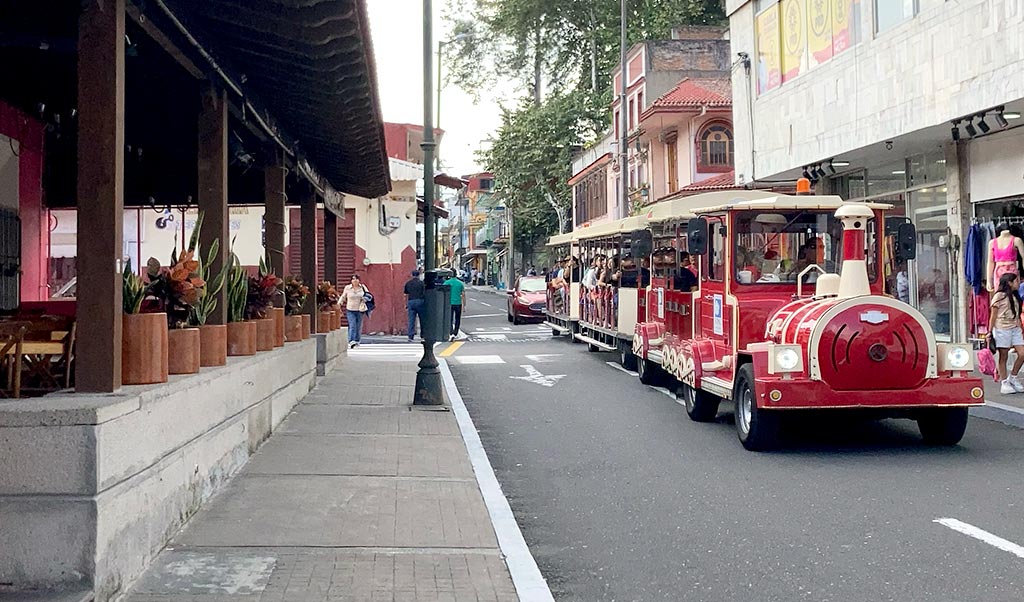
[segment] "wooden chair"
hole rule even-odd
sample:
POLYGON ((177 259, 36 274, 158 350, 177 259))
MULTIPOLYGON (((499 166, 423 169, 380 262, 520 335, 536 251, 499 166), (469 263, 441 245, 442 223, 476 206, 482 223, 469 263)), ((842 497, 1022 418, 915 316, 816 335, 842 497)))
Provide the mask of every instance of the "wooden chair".
POLYGON ((0 322, 0 366, 6 374, 6 380, 7 390, 0 388, 0 395, 7 397, 20 398, 21 390, 22 352, 24 337, 28 327, 26 323, 20 322, 0 322), (11 394, 7 395, 9 390, 11 394))
POLYGON ((72 375, 76 329, 76 324, 73 318, 61 316, 41 316, 31 318, 28 323, 28 329, 25 335, 25 351, 28 356, 25 361, 28 377, 41 388, 50 389, 70 388, 72 375))

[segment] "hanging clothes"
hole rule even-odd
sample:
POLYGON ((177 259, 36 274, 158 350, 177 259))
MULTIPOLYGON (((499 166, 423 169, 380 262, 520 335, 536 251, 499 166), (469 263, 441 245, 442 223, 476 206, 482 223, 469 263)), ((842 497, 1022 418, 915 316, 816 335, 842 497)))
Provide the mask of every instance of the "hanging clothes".
POLYGON ((974 224, 969 228, 964 250, 964 261, 965 279, 972 287, 974 294, 979 294, 984 288, 985 272, 985 248, 982 244, 983 235, 983 227, 979 224, 974 224))
POLYGON ((977 335, 983 335, 988 333, 988 328, 990 316, 990 312, 989 295, 987 290, 983 289, 978 293, 972 294, 970 298, 970 304, 969 317, 971 322, 970 326, 970 330, 977 335))

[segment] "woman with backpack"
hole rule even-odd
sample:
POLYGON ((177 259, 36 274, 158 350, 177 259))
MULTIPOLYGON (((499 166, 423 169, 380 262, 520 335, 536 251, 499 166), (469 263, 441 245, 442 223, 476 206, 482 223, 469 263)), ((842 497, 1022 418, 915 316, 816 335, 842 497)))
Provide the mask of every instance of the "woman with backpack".
POLYGON ((360 278, 357 274, 353 274, 349 285, 345 287, 342 293, 342 300, 345 304, 348 327, 348 334, 349 348, 355 348, 361 342, 361 331, 363 318, 372 309, 373 297, 368 290, 361 282, 360 278))
POLYGON ((1022 302, 1018 292, 1019 278, 1016 272, 1006 272, 1000 276, 997 289, 992 298, 991 305, 989 331, 998 353, 997 368, 1001 394, 1024 393, 1024 386, 1019 379, 1019 373, 1024 362, 1024 331, 1022 331, 1021 312, 1022 302), (1011 374, 1007 375, 1007 363, 1011 347, 1016 351, 1016 357, 1011 374))

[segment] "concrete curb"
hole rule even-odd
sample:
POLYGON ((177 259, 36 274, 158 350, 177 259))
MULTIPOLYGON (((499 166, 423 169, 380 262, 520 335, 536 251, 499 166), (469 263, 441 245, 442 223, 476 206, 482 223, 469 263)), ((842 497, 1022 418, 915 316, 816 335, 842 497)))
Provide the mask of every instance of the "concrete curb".
POLYGON ((1016 407, 987 400, 984 406, 970 408, 970 415, 974 417, 997 422, 1016 428, 1024 429, 1024 410, 1016 407))
POLYGON ((524 539, 514 515, 497 479, 481 441, 477 430, 456 386, 452 373, 446 361, 439 357, 439 366, 446 393, 456 418, 465 444, 501 550, 510 573, 512 581, 521 602, 554 602, 554 598, 537 564, 524 539))
POLYGON ((473 291, 487 293, 498 296, 505 296, 507 293, 503 290, 498 290, 492 287, 472 285, 466 288, 473 291))

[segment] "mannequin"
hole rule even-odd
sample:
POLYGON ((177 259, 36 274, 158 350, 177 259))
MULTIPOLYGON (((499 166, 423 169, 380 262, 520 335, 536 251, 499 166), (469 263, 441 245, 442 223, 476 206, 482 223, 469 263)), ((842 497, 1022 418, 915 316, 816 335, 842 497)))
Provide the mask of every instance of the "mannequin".
POLYGON ((1024 256, 1024 242, 1021 238, 1014 236, 1006 223, 1000 223, 996 228, 996 237, 990 242, 987 257, 987 285, 989 292, 993 292, 1001 276, 1006 273, 1018 274, 1018 264, 1024 256))

